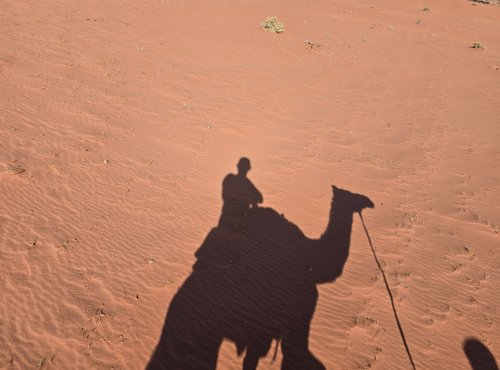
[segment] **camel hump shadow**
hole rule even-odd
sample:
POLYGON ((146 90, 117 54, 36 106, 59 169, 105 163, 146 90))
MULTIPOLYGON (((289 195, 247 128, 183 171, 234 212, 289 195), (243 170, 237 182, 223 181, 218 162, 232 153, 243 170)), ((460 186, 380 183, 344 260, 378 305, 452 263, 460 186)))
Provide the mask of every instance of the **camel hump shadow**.
POLYGON ((193 271, 173 298, 168 311, 161 337, 147 369, 192 370, 215 370, 220 346, 224 339, 234 342, 239 356, 245 352, 243 370, 256 370, 260 358, 268 355, 273 339, 281 341, 282 361, 281 370, 308 370, 325 369, 324 365, 308 350, 310 326, 318 298, 317 284, 333 282, 341 275, 349 254, 350 238, 354 213, 375 206, 368 197, 333 187, 333 197, 328 224, 320 239, 308 239, 298 227, 272 208, 262 207, 251 208, 236 230, 220 226, 211 230, 195 255, 197 259, 193 267, 193 271))

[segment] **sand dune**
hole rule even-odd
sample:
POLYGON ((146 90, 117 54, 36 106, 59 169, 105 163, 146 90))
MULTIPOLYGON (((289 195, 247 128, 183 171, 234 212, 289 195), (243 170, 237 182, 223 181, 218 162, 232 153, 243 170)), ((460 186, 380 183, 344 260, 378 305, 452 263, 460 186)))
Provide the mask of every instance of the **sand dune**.
MULTIPOLYGON (((480 369, 479 357, 499 361, 499 287, 500 175, 500 7, 467 1, 390 2, 386 0, 291 2, 287 1, 219 2, 170 0, 124 1, 52 1, 45 3, 6 0, 0 6, 0 369, 146 369, 163 332, 167 312, 193 274, 197 251, 218 224, 222 208, 222 182, 227 173, 235 173, 239 157, 250 157, 252 169, 247 176, 263 195, 262 208, 274 210, 307 239, 320 239, 329 220, 333 186, 369 197, 376 207, 363 211, 364 221, 386 276, 409 351, 417 369, 480 369), (272 14, 285 24, 285 32, 278 35, 259 28, 260 22, 272 14), (485 48, 471 48, 476 41, 485 48)), ((338 277, 317 282, 317 298, 308 335, 310 353, 327 369, 412 369, 380 270, 376 264, 359 217, 354 212, 347 259, 338 277)), ((255 277, 256 265, 281 277, 293 271, 291 260, 271 253, 250 243, 257 252, 240 255, 237 267, 255 277)), ((227 335, 216 349, 216 369, 242 369, 246 347, 239 357, 234 339, 227 335)), ((272 307, 265 293, 282 291, 258 289, 244 300, 236 293, 243 285, 230 285, 235 298, 215 303, 254 302, 272 307)), ((278 330, 266 354, 259 361, 258 369, 279 369, 284 355, 279 346, 273 362, 278 330)), ((187 307, 196 311, 213 302, 208 294, 188 293, 187 307)), ((286 293, 299 313, 307 310, 309 298, 286 293)), ((263 226, 254 229, 252 243, 275 236, 263 226)), ((224 293, 211 284, 204 289, 215 297, 224 293)), ((254 321, 250 328, 259 328, 263 320, 254 321)), ((292 279, 280 282, 290 290, 292 279)), ((295 243, 285 243, 294 254, 295 243)), ((231 320, 232 330, 241 327, 231 320)))

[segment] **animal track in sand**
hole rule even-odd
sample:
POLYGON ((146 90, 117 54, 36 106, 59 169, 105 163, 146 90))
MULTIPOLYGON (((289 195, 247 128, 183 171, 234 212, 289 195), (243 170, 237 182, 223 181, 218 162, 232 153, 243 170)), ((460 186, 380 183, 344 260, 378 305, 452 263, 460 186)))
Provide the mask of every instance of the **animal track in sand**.
POLYGON ((359 358, 355 359, 355 369, 367 369, 372 368, 377 360, 377 356, 382 352, 382 348, 375 346, 371 352, 372 352, 371 358, 368 357, 364 358, 359 358))
POLYGON ((421 225, 422 223, 416 209, 410 210, 400 210, 397 217, 396 221, 394 225, 398 231, 410 231, 415 228, 415 226, 421 225))
POLYGON ((415 224, 420 224, 418 216, 417 211, 410 211, 403 213, 403 222, 402 227, 408 228, 412 228, 415 224))
POLYGON ((370 277, 369 277, 368 281, 369 280, 371 284, 370 285, 372 286, 376 284, 380 280, 381 276, 379 272, 376 273, 370 277))
POLYGON ((101 340, 109 345, 111 344, 108 338, 102 331, 105 331, 104 324, 104 319, 110 318, 114 316, 104 309, 104 305, 94 308, 96 306, 92 305, 89 307, 92 312, 91 316, 87 322, 87 327, 80 327, 80 333, 87 341, 88 347, 92 347, 95 343, 101 340))
POLYGON ((73 244, 77 242, 78 241, 77 238, 74 237, 69 240, 65 241, 63 245, 58 248, 57 252, 60 254, 62 254, 74 248, 73 244))
POLYGON ((484 314, 481 314, 482 317, 487 324, 489 328, 490 327, 493 326, 493 322, 492 321, 489 317, 484 314))
POLYGON ((44 367, 50 366, 50 365, 54 360, 56 355, 54 354, 51 356, 47 356, 42 358, 37 362, 36 366, 40 369, 44 367))
POLYGON ((487 278, 487 274, 485 273, 480 273, 480 276, 478 277, 477 278, 470 275, 466 275, 465 278, 466 282, 470 285, 475 287, 476 291, 480 290, 482 287, 482 282, 484 282, 487 278))
POLYGON ((101 340, 109 345, 110 344, 111 344, 106 336, 100 333, 98 329, 95 327, 93 327, 88 329, 82 328, 80 330, 81 335, 87 340, 87 345, 88 347, 92 347, 95 343, 101 341, 101 340))
POLYGON ((451 247, 451 252, 455 252, 453 253, 457 256, 465 256, 469 258, 467 259, 474 260, 476 257, 476 255, 472 252, 470 248, 466 246, 453 246, 455 247, 451 247))
POLYGON ((459 263, 452 263, 451 266, 451 271, 454 272, 458 271, 467 266, 467 264, 459 263))
POLYGON ((426 350, 429 350, 435 353, 439 351, 437 347, 433 342, 429 340, 425 340, 426 350))
POLYGON ((447 256, 445 259, 449 261, 450 267, 450 272, 455 272, 463 269, 469 266, 469 263, 475 260, 476 256, 470 249, 469 247, 463 246, 455 246, 450 248, 451 255, 447 256))
POLYGON ((435 324, 435 323, 442 322, 446 323, 448 315, 452 312, 452 308, 450 304, 442 304, 432 307, 423 308, 424 316, 423 318, 429 327, 435 324))
POLYGON ((485 225, 490 226, 494 233, 499 233, 500 229, 499 228, 497 225, 491 223, 482 216, 477 214, 473 214, 473 215, 475 222, 485 225))
POLYGON ((352 318, 353 327, 358 327, 364 330, 369 332, 370 334, 374 336, 378 336, 384 329, 379 325, 378 321, 371 317, 361 312, 361 313, 357 315, 352 318))
POLYGON ((402 303, 406 298, 405 292, 408 291, 408 284, 404 282, 412 276, 412 272, 403 270, 404 271, 400 271, 390 272, 390 276, 394 277, 391 280, 395 282, 391 284, 391 291, 395 300, 399 303, 402 303))
MULTIPOLYGON (((412 274, 411 271, 405 271, 401 272, 395 272, 394 275, 396 278, 396 279, 400 278, 404 280, 405 279, 409 278, 411 275, 412 274)), ((395 284, 400 284, 400 281, 399 281, 395 284)))
POLYGON ((467 298, 467 303, 470 305, 476 305, 477 303, 477 301, 475 297, 471 296, 469 296, 468 300, 467 298))

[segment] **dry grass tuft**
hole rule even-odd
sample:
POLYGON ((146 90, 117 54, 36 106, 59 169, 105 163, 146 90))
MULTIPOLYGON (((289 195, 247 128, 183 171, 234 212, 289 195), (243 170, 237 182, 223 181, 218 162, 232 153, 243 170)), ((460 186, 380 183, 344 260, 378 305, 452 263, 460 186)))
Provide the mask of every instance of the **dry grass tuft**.
POLYGON ((269 16, 265 21, 261 23, 261 28, 266 29, 272 32, 276 33, 280 33, 284 32, 285 28, 283 23, 279 22, 275 16, 269 16))

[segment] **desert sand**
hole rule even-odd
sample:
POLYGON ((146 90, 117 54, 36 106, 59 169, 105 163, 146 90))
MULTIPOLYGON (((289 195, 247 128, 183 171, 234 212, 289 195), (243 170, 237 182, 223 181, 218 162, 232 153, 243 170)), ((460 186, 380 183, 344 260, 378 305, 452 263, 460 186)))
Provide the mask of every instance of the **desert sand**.
MULTIPOLYGON (((0 6, 0 369, 146 369, 161 337, 169 306, 192 275, 197 253, 211 231, 216 232, 223 204, 222 181, 244 156, 252 162, 247 176, 264 198, 259 208, 280 214, 308 240, 320 239, 329 222, 333 186, 368 197, 375 207, 362 210, 363 219, 390 289, 401 327, 399 331, 388 291, 357 212, 352 213, 348 254, 338 273, 309 286, 317 291, 316 307, 296 298, 294 305, 299 311, 314 307, 308 338, 310 351, 325 369, 412 369, 410 354, 416 369, 480 369, 467 355, 468 339, 488 350, 492 362, 500 359, 500 254, 500 7, 462 0, 392 1, 383 0, 253 1, 150 0, 142 1, 58 1, 41 2, 4 0, 0 6), (269 16, 276 16, 286 27, 279 35, 258 27, 269 16), (471 48, 476 41, 485 48, 471 48)), ((235 301, 215 279, 198 279, 208 286, 184 301, 189 309, 205 315, 205 306, 235 301)), ((264 258, 262 247, 231 264, 244 270, 261 257, 263 274, 256 281, 268 287, 267 272, 288 273, 288 258, 264 258)), ((229 335, 214 350, 217 369, 242 369, 246 347, 239 352, 229 335)), ((258 369, 279 369, 284 356, 276 336, 258 363, 258 369)), ((239 302, 257 302, 267 310, 265 295, 240 298, 237 279, 230 290, 239 302)))

